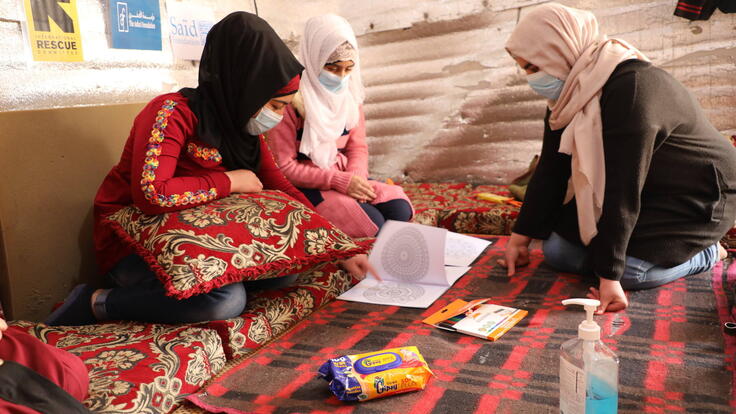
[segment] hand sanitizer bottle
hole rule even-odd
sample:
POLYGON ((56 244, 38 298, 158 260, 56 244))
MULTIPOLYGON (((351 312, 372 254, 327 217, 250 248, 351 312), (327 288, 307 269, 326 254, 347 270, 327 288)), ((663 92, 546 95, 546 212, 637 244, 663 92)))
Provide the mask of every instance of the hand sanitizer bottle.
POLYGON ((573 304, 583 305, 588 317, 578 326, 578 337, 567 341, 561 345, 560 362, 560 414, 604 414, 617 413, 618 403, 618 358, 600 339, 600 328, 593 318, 593 313, 600 304, 597 299, 563 299, 562 304, 567 306, 573 304))

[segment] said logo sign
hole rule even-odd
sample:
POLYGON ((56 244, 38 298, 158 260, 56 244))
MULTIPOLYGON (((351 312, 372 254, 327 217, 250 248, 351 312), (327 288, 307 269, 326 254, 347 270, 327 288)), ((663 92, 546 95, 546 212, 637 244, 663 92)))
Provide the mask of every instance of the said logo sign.
POLYGON ((109 0, 110 23, 112 42, 112 47, 118 49, 158 50, 162 50, 160 9, 158 0, 109 0))
POLYGON ((25 7, 28 24, 28 36, 34 60, 39 61, 61 61, 70 62, 83 60, 82 46, 76 0, 24 0, 25 7))
POLYGON ((183 60, 200 60, 207 34, 214 24, 214 17, 212 11, 206 8, 193 5, 170 1, 167 4, 168 18, 168 22, 173 54, 175 58, 183 60))

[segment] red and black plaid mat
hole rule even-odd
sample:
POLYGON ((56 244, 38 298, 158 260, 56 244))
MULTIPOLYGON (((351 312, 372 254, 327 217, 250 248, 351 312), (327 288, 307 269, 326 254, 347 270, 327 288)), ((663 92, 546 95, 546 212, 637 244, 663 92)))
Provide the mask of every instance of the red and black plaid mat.
MULTIPOLYGON (((189 398, 193 403, 216 412, 241 413, 352 413, 359 414, 398 413, 558 413, 559 351, 561 343, 576 336, 577 325, 584 317, 583 309, 565 310, 560 303, 561 299, 584 296, 589 284, 576 277, 555 272, 542 263, 541 251, 533 251, 532 264, 510 279, 495 261, 502 256, 506 238, 500 238, 474 265, 472 270, 430 308, 425 310, 336 301, 314 314, 280 339, 268 345, 211 381, 205 391, 189 398), (316 377, 317 368, 329 358, 407 345, 417 345, 436 375, 424 391, 360 403, 342 403, 330 394, 326 382, 316 377), (491 296, 494 303, 519 307, 529 311, 529 315, 496 343, 432 328, 419 321, 456 298, 471 299, 491 296)), ((701 273, 657 289, 630 293, 630 307, 624 312, 597 317, 605 341, 620 356, 619 412, 671 413, 675 412, 730 413, 731 361, 725 354, 721 327, 709 275, 701 273)))

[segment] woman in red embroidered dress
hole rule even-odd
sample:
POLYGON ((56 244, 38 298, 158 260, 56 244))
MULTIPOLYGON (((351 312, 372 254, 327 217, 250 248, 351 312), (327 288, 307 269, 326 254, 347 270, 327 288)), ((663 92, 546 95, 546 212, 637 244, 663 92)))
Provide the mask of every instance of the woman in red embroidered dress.
MULTIPOLYGON (((261 134, 279 123, 299 84, 299 74, 303 68, 269 25, 257 16, 242 11, 231 14, 215 25, 208 34, 199 69, 199 86, 156 97, 137 115, 119 162, 103 181, 95 200, 95 243, 100 273, 105 274, 118 287, 111 289, 95 289, 86 285, 76 286, 63 305, 45 321, 50 325, 80 325, 108 319, 169 323, 181 323, 225 319, 240 315, 245 307, 246 293, 242 283, 235 283, 183 300, 166 296, 163 286, 141 257, 117 243, 110 230, 101 224, 101 219, 123 207, 133 204, 149 215, 184 209, 224 197, 234 192, 256 192, 265 188, 281 190, 310 207, 309 201, 285 179, 275 164, 267 145, 263 145, 261 134)), ((364 254, 343 262, 345 269, 358 276, 364 276, 368 265, 364 254)))

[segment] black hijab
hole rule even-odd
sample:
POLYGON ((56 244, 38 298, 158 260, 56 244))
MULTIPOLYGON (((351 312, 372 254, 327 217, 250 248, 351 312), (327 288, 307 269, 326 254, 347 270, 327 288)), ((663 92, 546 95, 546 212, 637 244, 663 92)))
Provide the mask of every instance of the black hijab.
POLYGON ((266 21, 255 15, 244 12, 233 12, 213 26, 207 36, 199 68, 198 88, 183 88, 179 92, 188 99, 188 105, 198 119, 197 132, 200 140, 217 148, 222 156, 224 166, 230 170, 247 169, 256 172, 260 164, 260 139, 247 133, 244 128, 250 118, 273 97, 276 92, 302 71, 303 67, 266 21))

